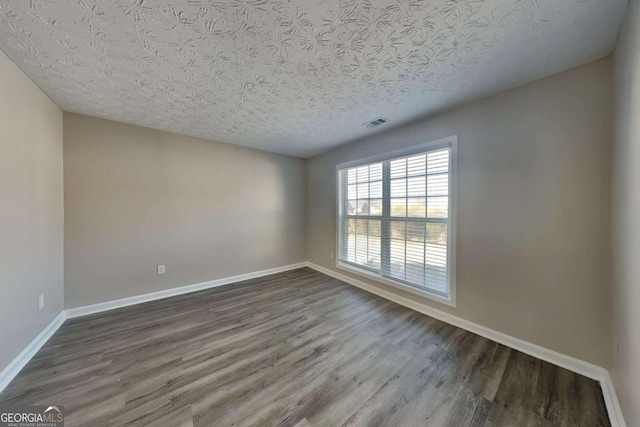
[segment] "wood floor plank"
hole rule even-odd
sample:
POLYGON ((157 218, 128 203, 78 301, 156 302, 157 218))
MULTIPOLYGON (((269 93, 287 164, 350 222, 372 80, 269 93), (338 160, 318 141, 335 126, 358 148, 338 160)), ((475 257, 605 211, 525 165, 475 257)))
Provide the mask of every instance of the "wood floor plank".
POLYGON ((72 426, 315 426, 609 426, 601 390, 596 382, 380 298, 312 270, 306 268, 66 321, 0 396, 0 404, 64 404, 67 425, 72 426))

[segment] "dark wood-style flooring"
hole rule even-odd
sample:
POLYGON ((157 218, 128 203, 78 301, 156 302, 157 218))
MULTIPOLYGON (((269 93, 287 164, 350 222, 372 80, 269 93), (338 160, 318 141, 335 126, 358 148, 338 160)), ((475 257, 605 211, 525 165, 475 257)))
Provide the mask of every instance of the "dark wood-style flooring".
POLYGON ((600 388, 596 382, 360 290, 307 268, 67 321, 0 396, 0 404, 64 404, 67 426, 135 425, 158 426, 492 426, 609 426, 600 388))

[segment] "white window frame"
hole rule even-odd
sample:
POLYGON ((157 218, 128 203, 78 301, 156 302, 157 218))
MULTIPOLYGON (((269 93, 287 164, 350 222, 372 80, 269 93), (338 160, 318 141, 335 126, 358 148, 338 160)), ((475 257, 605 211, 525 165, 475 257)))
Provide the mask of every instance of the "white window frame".
POLYGON ((336 165, 336 181, 334 187, 336 191, 336 245, 335 252, 336 268, 344 270, 405 291, 414 294, 454 307, 456 306, 456 241, 457 219, 457 163, 458 151, 457 147, 458 139, 457 135, 451 136, 401 149, 387 152, 381 154, 336 165), (448 297, 429 290, 420 288, 387 278, 365 268, 361 268, 350 263, 340 262, 340 212, 339 171, 343 169, 419 154, 429 151, 436 150, 442 148, 451 148, 450 171, 449 207, 449 222, 447 238, 447 251, 449 271, 449 293, 448 297))

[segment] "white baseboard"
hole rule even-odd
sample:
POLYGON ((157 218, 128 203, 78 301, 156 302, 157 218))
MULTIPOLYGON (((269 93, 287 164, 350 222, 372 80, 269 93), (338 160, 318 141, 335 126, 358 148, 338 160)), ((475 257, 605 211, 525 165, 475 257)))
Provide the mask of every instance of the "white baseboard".
POLYGON ((580 360, 545 348, 480 325, 401 296, 395 293, 390 292, 345 275, 309 262, 309 267, 323 273, 404 306, 447 323, 461 328, 537 358, 593 379, 600 381, 603 377, 604 369, 595 365, 580 360))
POLYGON ((626 425, 613 382, 609 372, 607 370, 605 377, 600 381, 605 402, 612 427, 626 427, 626 425))
POLYGON ((362 281, 307 261, 307 266, 317 271, 409 308, 421 313, 466 330, 555 365, 600 382, 607 410, 613 427, 625 427, 624 421, 611 379, 608 371, 601 367, 581 360, 508 335, 472 322, 385 290, 368 284, 362 281))
POLYGON ((67 318, 72 318, 84 316, 142 303, 212 288, 269 275, 305 267, 307 262, 302 262, 294 264, 228 277, 190 285, 124 298, 65 310, 67 318))
POLYGON ((67 319, 83 316, 160 299, 225 285, 305 267, 307 262, 303 262, 294 264, 258 271, 214 280, 196 284, 126 298, 85 306, 69 309, 62 312, 26 347, 0 374, 0 393, 4 389, 67 319))
POLYGON ((78 317, 174 296, 211 288, 300 268, 305 266, 421 313, 466 330, 514 349, 600 382, 607 410, 613 427, 626 427, 613 384, 609 373, 606 369, 578 359, 545 348, 477 324, 412 300, 310 262, 304 262, 295 264, 233 276, 181 287, 70 309, 63 311, 0 373, 0 392, 2 391, 64 322, 68 318, 78 317))
POLYGON ((64 311, 57 315, 55 319, 17 356, 11 363, 0 372, 0 391, 1 393, 38 351, 58 329, 62 325, 66 318, 64 311))

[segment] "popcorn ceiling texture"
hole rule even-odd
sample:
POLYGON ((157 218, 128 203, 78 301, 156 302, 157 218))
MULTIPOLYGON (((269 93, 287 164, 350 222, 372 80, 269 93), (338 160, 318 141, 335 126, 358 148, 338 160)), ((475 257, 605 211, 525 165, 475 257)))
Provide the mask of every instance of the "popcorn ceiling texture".
POLYGON ((603 57, 611 52, 627 0, 297 0, 213 0, 3 0, 0 4, 0 48, 64 110, 307 158, 337 145, 462 102, 488 95, 603 57), (373 130, 360 125, 378 117, 389 117, 391 123, 373 130))

